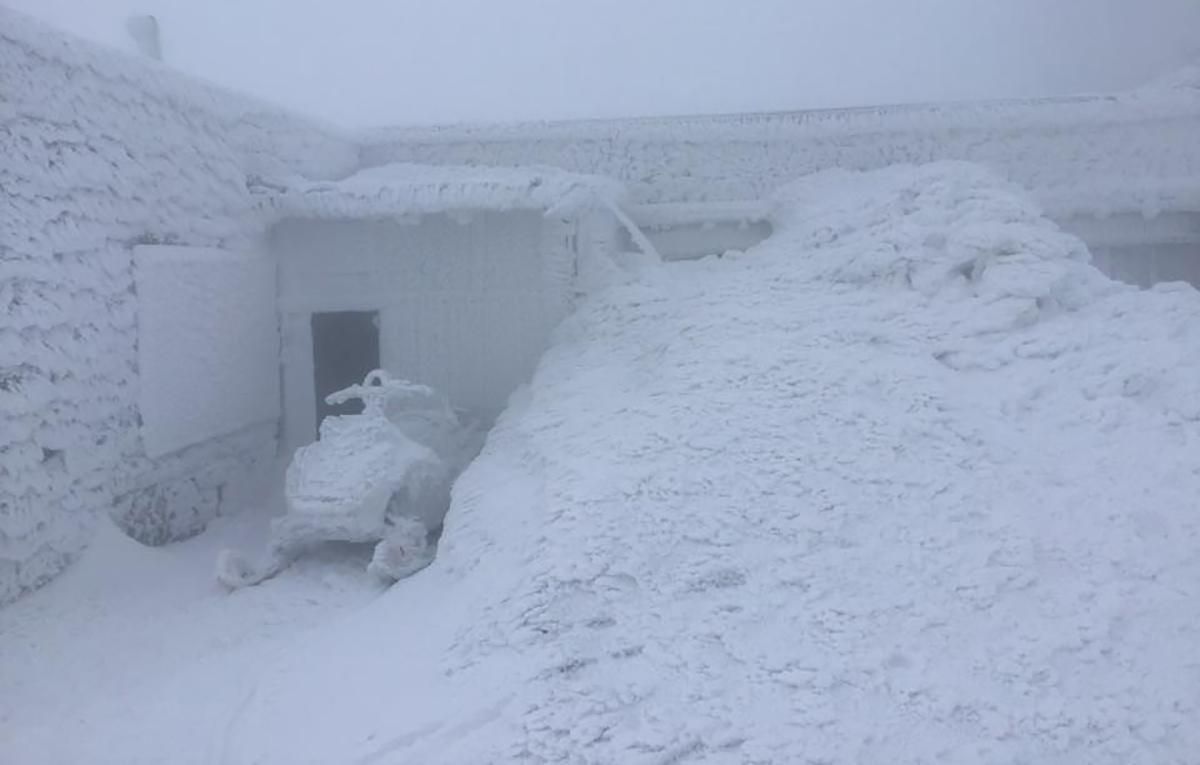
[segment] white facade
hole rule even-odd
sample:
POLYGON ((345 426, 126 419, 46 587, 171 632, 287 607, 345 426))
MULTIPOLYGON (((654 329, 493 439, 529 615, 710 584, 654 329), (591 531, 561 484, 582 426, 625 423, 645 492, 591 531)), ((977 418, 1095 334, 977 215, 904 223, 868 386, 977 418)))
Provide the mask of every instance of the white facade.
POLYGON ((510 394, 531 375, 552 331, 569 308, 577 247, 574 221, 547 217, 532 209, 424 215, 416 219, 297 219, 282 221, 275 229, 270 242, 279 268, 279 306, 283 335, 284 447, 292 449, 316 438, 316 416, 312 319, 316 313, 346 311, 378 312, 380 364, 392 374, 433 386, 447 395, 453 404, 491 420, 504 406, 510 394))

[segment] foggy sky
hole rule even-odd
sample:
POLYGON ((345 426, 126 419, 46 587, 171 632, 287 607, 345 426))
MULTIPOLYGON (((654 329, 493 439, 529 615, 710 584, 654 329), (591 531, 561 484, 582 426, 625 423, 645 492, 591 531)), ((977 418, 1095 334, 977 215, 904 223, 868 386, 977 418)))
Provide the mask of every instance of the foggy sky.
POLYGON ((1126 89, 1200 56, 1200 0, 0 0, 72 31, 132 51, 123 23, 130 12, 155 13, 162 24, 164 57, 169 65, 348 126, 389 124, 779 110, 902 102, 1031 96, 1126 89))

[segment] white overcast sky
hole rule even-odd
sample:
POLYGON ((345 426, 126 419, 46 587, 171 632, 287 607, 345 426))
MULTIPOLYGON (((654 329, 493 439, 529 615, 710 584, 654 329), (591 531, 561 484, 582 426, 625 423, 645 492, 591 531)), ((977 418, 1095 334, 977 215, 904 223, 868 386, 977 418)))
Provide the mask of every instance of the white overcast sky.
POLYGON ((164 58, 174 67, 349 126, 413 123, 779 110, 932 100, 1015 97, 1125 89, 1200 57, 1200 0, 0 0, 76 33, 132 51, 124 25, 130 12, 154 13, 162 25, 164 58))

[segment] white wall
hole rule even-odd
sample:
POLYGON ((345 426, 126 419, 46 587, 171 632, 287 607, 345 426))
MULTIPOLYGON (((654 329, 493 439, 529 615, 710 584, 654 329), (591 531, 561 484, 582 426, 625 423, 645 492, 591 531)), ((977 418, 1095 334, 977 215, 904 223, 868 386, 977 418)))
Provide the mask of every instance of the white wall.
POLYGON ((1158 205, 1200 206, 1200 95, 1195 90, 1168 94, 972 104, 886 107, 775 114, 587 121, 490 126, 394 129, 367 134, 362 156, 365 166, 401 161, 433 163, 514 165, 536 163, 613 177, 629 185, 635 202, 648 203, 763 199, 786 181, 826 168, 871 169, 898 163, 921 163, 939 160, 967 160, 987 165, 1031 190, 1054 216, 1064 217, 1081 212, 1137 210, 1158 205))
POLYGON ((1097 267, 1113 278, 1142 287, 1147 287, 1164 282, 1186 282, 1200 289, 1200 242, 1189 244, 1157 244, 1122 247, 1090 246, 1094 261, 1097 267))
POLYGON ((197 531, 220 506, 223 485, 274 451, 275 425, 257 426, 156 459, 148 457, 138 426, 137 300, 131 263, 134 245, 161 242, 240 249, 252 246, 267 228, 246 188, 247 174, 299 173, 319 177, 339 177, 355 169, 358 148, 336 134, 279 111, 184 78, 165 68, 71 39, 0 6, 0 330, 0 603, 50 578, 86 545, 96 514, 111 512, 130 534, 149 542, 167 541, 197 531))
MULTIPOLYGON (((663 259, 668 261, 694 259, 715 255, 721 255, 730 250, 744 251, 762 242, 771 234, 772 228, 767 221, 746 221, 742 222, 712 221, 711 222, 678 224, 642 231, 663 259)), ((637 248, 628 232, 622 229, 618 244, 624 251, 633 251, 637 248)))
POLYGON ((280 346, 276 311, 275 262, 264 253, 225 251, 217 248, 143 245, 135 248, 135 281, 138 309, 138 329, 139 409, 143 444, 148 456, 156 458, 257 425, 272 425, 280 415, 278 358, 280 346))
POLYGON ((1160 282, 1186 281, 1200 288, 1200 212, 1192 213, 1169 213, 1149 218, 1134 214, 1101 217, 1080 216, 1063 221, 1061 225, 1088 243, 1096 265, 1112 277, 1143 287, 1160 282))
POLYGON ((486 417, 496 416, 515 387, 528 380, 548 341, 549 333, 565 313, 570 301, 573 224, 546 219, 537 212, 479 212, 464 216, 430 215, 413 222, 378 220, 323 221, 294 219, 277 225, 270 243, 279 263, 280 306, 284 317, 285 376, 285 437, 289 448, 311 441, 315 434, 310 317, 313 312, 345 310, 379 310, 381 362, 391 373, 433 386, 447 394, 455 405, 474 409, 486 417))

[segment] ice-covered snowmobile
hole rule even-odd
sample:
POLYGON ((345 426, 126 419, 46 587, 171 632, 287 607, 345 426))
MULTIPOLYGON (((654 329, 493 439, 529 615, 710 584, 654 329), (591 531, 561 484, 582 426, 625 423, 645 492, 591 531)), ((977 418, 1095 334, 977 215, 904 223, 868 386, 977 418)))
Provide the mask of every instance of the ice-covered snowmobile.
POLYGON ((235 588, 258 583, 279 573, 307 550, 326 542, 377 543, 368 571, 391 581, 410 575, 429 564, 434 556, 429 536, 441 526, 451 482, 472 451, 474 436, 444 399, 429 387, 393 378, 376 369, 361 383, 329 395, 325 401, 336 405, 359 398, 363 403, 362 414, 327 417, 321 424, 319 440, 296 451, 288 467, 285 480, 286 515, 273 520, 266 558, 256 565, 231 551, 223 551, 218 559, 217 578, 228 587, 235 588))

